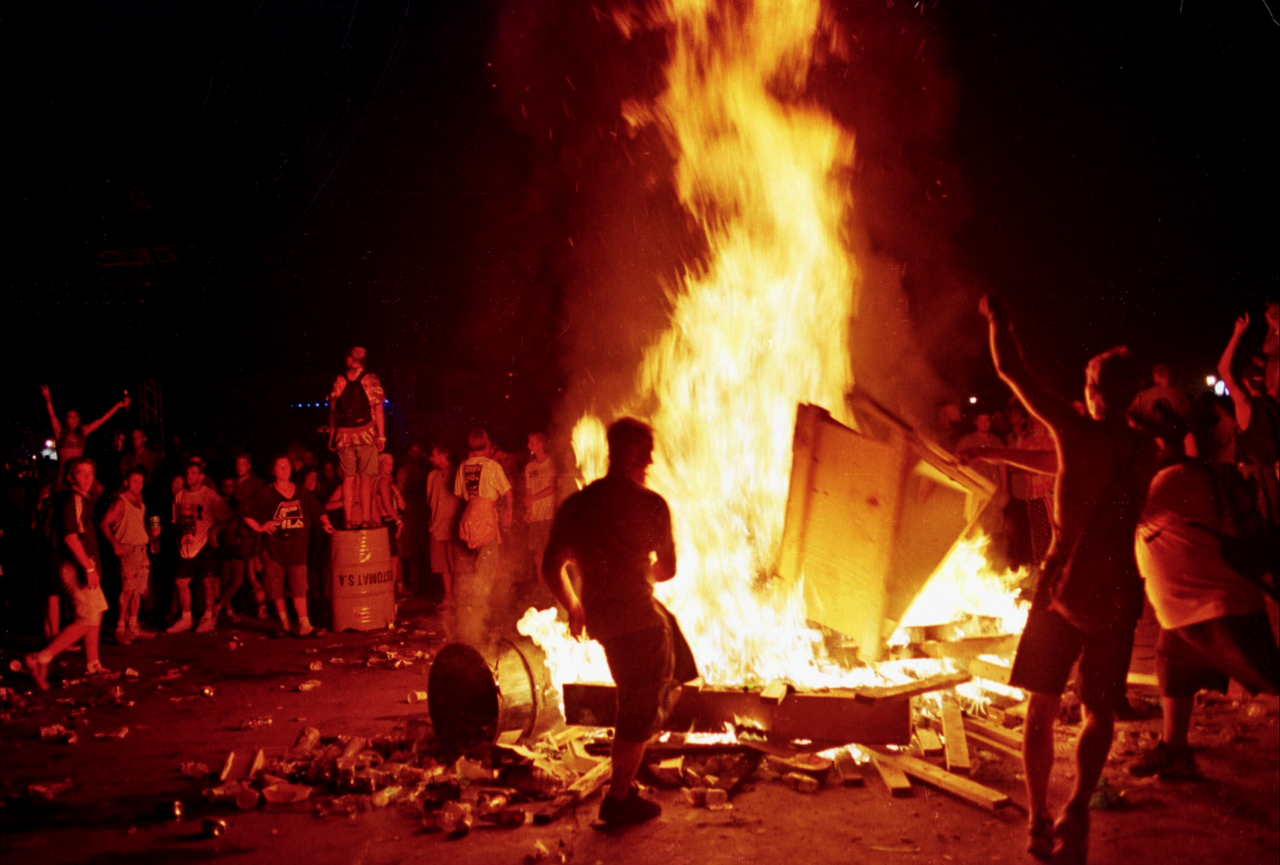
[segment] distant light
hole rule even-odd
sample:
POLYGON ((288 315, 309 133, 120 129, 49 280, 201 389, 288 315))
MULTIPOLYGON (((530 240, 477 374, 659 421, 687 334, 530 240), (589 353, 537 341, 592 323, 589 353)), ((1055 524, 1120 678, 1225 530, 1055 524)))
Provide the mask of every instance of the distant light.
POLYGON ((969 399, 969 403, 972 404, 977 404, 978 400, 978 396, 971 396, 969 399))
POLYGON ((56 442, 52 439, 47 439, 43 445, 47 448, 55 448, 56 442))
POLYGON ((1213 387, 1217 384, 1217 380, 1216 376, 1212 375, 1207 375, 1205 381, 1207 386, 1213 387))
POLYGON ((1225 396, 1231 394, 1224 381, 1219 380, 1213 385, 1214 393, 1219 396, 1225 396))

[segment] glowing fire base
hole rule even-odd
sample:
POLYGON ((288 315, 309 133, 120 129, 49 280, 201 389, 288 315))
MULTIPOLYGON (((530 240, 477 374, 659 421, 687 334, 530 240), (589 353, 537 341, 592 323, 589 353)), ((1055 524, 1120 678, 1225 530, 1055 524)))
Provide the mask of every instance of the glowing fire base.
MULTIPOLYGON (((705 686, 701 688, 685 687, 665 726, 670 731, 724 732, 726 725, 745 726, 783 740, 808 740, 816 744, 842 745, 852 743, 869 745, 909 743, 911 736, 911 708, 909 695, 873 699, 863 692, 843 689, 819 692, 794 692, 776 700, 763 695, 757 690, 705 686)), ((564 687, 564 711, 567 724, 590 726, 615 726, 616 690, 612 685, 566 683, 564 687)))

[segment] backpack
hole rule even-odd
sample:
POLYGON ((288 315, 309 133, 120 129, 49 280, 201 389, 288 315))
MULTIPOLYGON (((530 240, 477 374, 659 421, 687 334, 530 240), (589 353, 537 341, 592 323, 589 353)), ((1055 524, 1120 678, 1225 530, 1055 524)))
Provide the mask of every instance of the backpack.
POLYGON ((342 428, 353 428, 365 426, 372 421, 372 412, 370 402, 362 384, 363 379, 367 373, 363 370, 354 382, 349 379, 335 406, 335 426, 342 428))
POLYGON ((497 509, 495 503, 477 494, 469 499, 462 515, 459 527, 460 537, 472 551, 488 544, 499 536, 499 522, 497 509))

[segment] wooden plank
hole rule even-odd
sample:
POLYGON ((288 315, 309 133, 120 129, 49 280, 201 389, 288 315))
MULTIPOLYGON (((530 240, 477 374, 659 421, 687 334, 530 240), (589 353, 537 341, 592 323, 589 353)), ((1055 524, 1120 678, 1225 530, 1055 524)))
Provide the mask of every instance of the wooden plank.
POLYGON ((551 823, 560 818, 574 806, 604 786, 611 777, 612 765, 611 759, 603 759, 601 763, 577 780, 563 793, 557 796, 533 814, 534 824, 543 825, 551 823))
POLYGON ((944 752, 943 744, 937 733, 931 729, 918 726, 915 730, 915 736, 922 752, 927 757, 941 756, 944 752))
POLYGON ((860 787, 865 785, 861 767, 848 748, 841 748, 836 752, 834 760, 834 774, 841 784, 848 787, 860 787))
POLYGON ((981 658, 974 658, 968 662, 968 670, 973 676, 1002 684, 1008 684, 1012 668, 985 660, 981 658))
POLYGON ((859 688, 855 698, 860 701, 870 701, 906 699, 939 690, 948 689, 972 680, 973 675, 967 671, 940 674, 912 682, 892 686, 859 688))
POLYGON ((967 733, 979 735, 984 738, 998 742, 1016 751, 1020 752, 1023 746, 1023 738, 1021 733, 977 719, 966 716, 963 721, 967 733))
MULTIPOLYGON (((682 689, 675 710, 666 718, 666 728, 672 730, 723 733, 726 723, 741 725, 782 740, 807 739, 819 748, 844 745, 853 742, 900 745, 910 743, 911 707, 906 695, 890 699, 843 689, 824 691, 796 691, 777 704, 761 701, 758 691, 718 686, 694 691, 682 689)), ((566 722, 572 725, 613 726, 617 704, 616 691, 612 685, 569 683, 564 686, 564 707, 566 722)))
POLYGON ((1129 672, 1127 676, 1127 684, 1143 686, 1158 687, 1159 683, 1156 674, 1129 672))
POLYGON ((944 743, 948 770, 953 773, 966 774, 970 772, 971 766, 961 709, 954 697, 946 696, 942 702, 942 718, 944 743))
POLYGON ((968 739, 971 746, 977 748, 982 748, 997 755, 1016 763, 1020 763, 1022 759, 1022 750, 1012 748, 1003 743, 989 739, 977 733, 969 732, 968 739))
POLYGON ((893 798, 898 798, 911 796, 913 791, 911 783, 908 777, 897 764, 889 760, 886 755, 876 752, 872 752, 872 761, 893 798))
POLYGON ((922 653, 929 657, 939 659, 955 659, 967 662, 981 655, 1007 655, 1016 650, 1019 635, 972 636, 953 641, 935 640, 928 640, 922 643, 918 647, 922 653))
POLYGON ((774 682, 764 687, 760 692, 759 696, 762 702, 770 702, 775 705, 779 704, 785 699, 789 692, 789 686, 784 682, 774 682))
POLYGON ((872 751, 878 767, 882 764, 893 767, 902 773, 977 805, 994 811, 1012 804, 1009 796, 962 777, 956 776, 923 760, 902 754, 888 754, 878 751, 872 751))

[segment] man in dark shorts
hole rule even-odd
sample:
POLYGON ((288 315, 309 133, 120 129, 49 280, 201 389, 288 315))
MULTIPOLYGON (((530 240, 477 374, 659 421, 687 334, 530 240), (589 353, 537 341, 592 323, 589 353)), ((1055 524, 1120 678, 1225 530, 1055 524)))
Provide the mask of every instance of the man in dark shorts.
POLYGON ((673 616, 653 597, 653 582, 671 580, 676 574, 676 556, 669 508, 664 499, 644 486, 647 469, 652 462, 653 434, 651 427, 630 417, 615 422, 608 431, 609 474, 569 498, 557 514, 543 562, 542 576, 552 594, 568 613, 571 633, 578 638, 585 632, 603 645, 617 690, 617 719, 613 746, 611 785, 599 812, 605 824, 622 825, 644 822, 661 815, 661 805, 641 796, 633 780, 642 762, 647 741, 659 730, 679 691, 679 684, 697 677, 694 660, 673 616), (575 592, 564 570, 571 563, 580 579, 581 597, 575 592))
POLYGON ((54 565, 63 591, 73 602, 76 617, 73 623, 60 631, 42 651, 27 655, 25 661, 31 676, 43 691, 49 688, 48 676, 50 664, 56 656, 84 638, 87 675, 106 674, 99 657, 101 623, 108 604, 101 586, 101 563, 93 518, 95 474, 95 464, 91 459, 80 457, 72 460, 66 468, 71 487, 55 496, 48 519, 48 534, 54 545, 54 565))
POLYGON ((1135 529, 1155 463, 1155 443, 1129 426, 1125 413, 1141 387, 1143 370, 1126 348, 1114 348, 1095 357, 1087 365, 1085 395, 1088 417, 1079 414, 1071 404, 1046 390, 1026 368, 1009 320, 998 303, 984 298, 980 311, 988 318, 992 355, 998 373, 1027 407, 1053 434, 1056 451, 1031 452, 1010 462, 1027 470, 1055 473, 1054 537, 1012 671, 1010 684, 1031 691, 1024 737, 1024 759, 1030 814, 1028 851, 1035 857, 1063 862, 1084 862, 1087 856, 1090 800, 1103 769, 1113 739, 1116 707, 1126 699, 1126 681, 1136 624, 1142 612, 1143 592, 1133 553, 1135 529), (1077 743, 1075 779, 1071 797, 1055 823, 1048 808, 1047 796, 1054 759, 1054 731, 1066 682, 1077 659, 1084 721, 1077 743))

